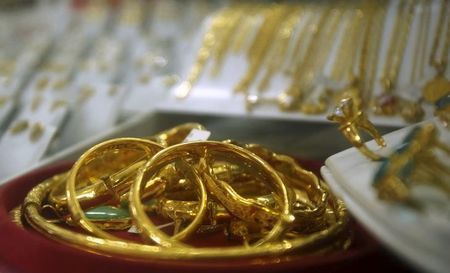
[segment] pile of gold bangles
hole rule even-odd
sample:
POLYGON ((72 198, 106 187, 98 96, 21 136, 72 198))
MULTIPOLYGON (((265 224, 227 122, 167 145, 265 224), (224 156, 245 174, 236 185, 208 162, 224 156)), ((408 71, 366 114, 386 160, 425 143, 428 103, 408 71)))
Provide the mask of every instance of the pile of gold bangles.
POLYGON ((38 184, 27 195, 21 207, 14 209, 11 214, 17 224, 30 226, 49 238, 87 251, 138 259, 154 258, 161 259, 218 259, 290 254, 308 254, 347 249, 350 244, 350 233, 348 229, 348 216, 344 204, 330 193, 328 187, 312 173, 304 169, 291 157, 274 153, 260 146, 252 144, 239 144, 232 141, 205 141, 183 142, 192 129, 204 130, 203 126, 191 123, 176 127, 148 138, 121 138, 109 140, 92 147, 82 155, 68 172, 60 173, 38 184), (210 233, 222 234, 227 244, 223 247, 214 243, 207 246, 194 246, 196 239, 210 233), (131 234, 123 236, 132 226, 140 235, 131 234))

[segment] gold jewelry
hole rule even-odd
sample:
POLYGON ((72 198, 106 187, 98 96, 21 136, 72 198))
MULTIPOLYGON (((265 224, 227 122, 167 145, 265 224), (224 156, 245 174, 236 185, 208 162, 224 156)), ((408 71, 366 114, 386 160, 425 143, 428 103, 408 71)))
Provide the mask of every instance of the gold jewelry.
MULTIPOLYGON (((330 204, 330 209, 335 212, 336 223, 332 225, 322 232, 317 232, 298 239, 289 240, 289 243, 283 242, 272 243, 267 245, 254 248, 250 251, 247 247, 209 248, 166 248, 130 242, 116 241, 107 239, 103 239, 65 229, 50 222, 41 215, 40 211, 47 192, 52 186, 52 180, 48 179, 38 185, 30 191, 24 201, 23 208, 23 213, 28 223, 35 229, 44 235, 61 242, 74 246, 83 250, 95 251, 111 255, 136 259, 147 259, 151 258, 158 259, 173 260, 224 258, 235 258, 279 255, 297 250, 307 250, 311 251, 316 246, 329 243, 331 241, 339 241, 346 232, 345 228, 347 224, 347 213, 342 201, 336 200, 330 204)), ((341 244, 346 245, 345 239, 341 244)))
MULTIPOLYGON (((428 40, 427 37, 427 32, 429 28, 430 22, 430 8, 428 4, 424 1, 421 2, 422 11, 419 23, 420 23, 419 34, 415 42, 415 46, 414 51, 416 56, 414 59, 413 66, 411 72, 410 80, 412 84, 416 82, 422 76, 424 60, 425 59, 426 45, 428 40)), ((411 123, 414 122, 418 122, 423 119, 425 113, 421 105, 421 98, 417 101, 412 100, 408 99, 402 99, 400 114, 404 120, 411 123)))
MULTIPOLYGON (((315 60, 314 64, 309 73, 311 73, 312 77, 311 82, 307 85, 313 85, 312 81, 316 79, 317 75, 321 73, 326 62, 326 59, 331 51, 332 42, 335 38, 338 32, 338 28, 340 24, 339 20, 342 15, 342 10, 339 8, 332 11, 327 26, 324 26, 325 30, 316 42, 319 46, 315 60)), ((323 113, 328 106, 327 99, 328 88, 324 88, 320 85, 316 85, 315 88, 311 88, 309 94, 305 93, 305 97, 300 106, 300 111, 306 114, 316 114, 323 113)))
POLYGON ((131 189, 130 198, 130 208, 134 218, 139 219, 138 223, 138 227, 144 237, 150 238, 158 244, 170 246, 172 242, 167 239, 167 236, 156 228, 146 215, 144 208, 141 202, 141 192, 146 181, 152 178, 159 168, 168 164, 177 159, 181 156, 187 160, 191 157, 196 158, 200 157, 199 162, 192 167, 200 173, 210 193, 233 215, 243 220, 262 224, 264 226, 274 226, 267 236, 255 244, 260 245, 275 240, 282 235, 288 223, 294 221, 294 217, 291 213, 290 201, 287 190, 280 178, 268 164, 246 150, 233 145, 219 142, 195 142, 175 145, 168 148, 157 154, 141 168, 137 177, 131 189), (238 194, 225 182, 218 180, 212 172, 209 162, 210 153, 218 153, 216 152, 225 153, 229 158, 239 157, 246 161, 252 162, 258 166, 271 183, 276 183, 272 186, 278 192, 283 203, 280 206, 280 214, 270 211, 256 203, 242 197, 238 194))
MULTIPOLYGON (((76 184, 79 179, 84 185, 86 179, 103 184, 106 188, 108 193, 111 194, 116 203, 120 203, 121 197, 116 189, 127 185, 135 176, 135 171, 145 163, 147 159, 151 158, 154 154, 162 149, 160 145, 148 140, 132 138, 120 138, 104 142, 93 147, 84 153, 77 161, 72 168, 67 177, 66 188, 67 205, 71 215, 71 219, 74 223, 87 231, 100 237, 114 240, 118 238, 105 232, 96 226, 86 217, 80 204, 76 190, 76 184), (98 163, 99 156, 101 161, 107 160, 108 152, 112 150, 112 156, 117 163, 105 170, 100 170, 95 167, 98 163), (123 162, 117 154, 117 151, 122 151, 127 161, 123 162), (117 171, 110 175, 107 174, 108 169, 117 171), (128 154, 123 152, 123 150, 128 150, 128 154)), ((94 196, 88 196, 92 199, 98 193, 94 191, 94 196)))
POLYGON ((448 56, 450 48, 450 19, 447 18, 447 29, 444 33, 445 39, 442 39, 444 44, 442 50, 441 57, 437 60, 437 53, 440 42, 441 43, 440 39, 442 31, 445 25, 445 21, 448 13, 449 7, 449 1, 443 0, 441 3, 440 13, 437 25, 430 58, 430 64, 435 68, 437 73, 435 77, 426 83, 422 90, 422 96, 426 101, 434 103, 440 98, 448 94, 450 89, 450 81, 446 79, 444 75, 447 65, 447 61, 446 59, 448 56))
POLYGON ((246 93, 248 89, 255 79, 260 70, 262 65, 266 60, 267 55, 270 49, 273 38, 276 34, 278 29, 285 18, 292 11, 289 5, 286 6, 274 4, 263 10, 264 16, 264 20, 259 29, 251 45, 248 50, 247 55, 249 65, 247 71, 235 87, 234 91, 246 93))
POLYGON ((400 66, 402 62, 409 33, 412 21, 414 9, 414 3, 407 1, 402 1, 399 6, 397 12, 394 24, 394 28, 391 33, 391 37, 382 77, 382 82, 384 89, 383 93, 377 97, 373 103, 374 113, 380 115, 393 115, 397 113, 399 109, 400 98, 394 95, 393 92, 397 86, 398 75, 400 70, 400 66))
POLYGON ((204 37, 201 48, 198 53, 197 58, 195 63, 191 69, 185 81, 181 85, 177 92, 176 96, 179 100, 187 97, 192 89, 193 85, 197 82, 205 66, 207 61, 211 54, 214 47, 218 41, 219 31, 223 25, 227 22, 229 14, 233 12, 232 8, 228 8, 221 11, 213 17, 212 21, 208 30, 204 37))
POLYGON ((308 43, 304 56, 301 61, 298 62, 293 73, 289 87, 278 96, 278 103, 281 110, 285 111, 294 110, 298 105, 304 95, 302 90, 308 87, 314 76, 311 70, 311 67, 314 63, 314 57, 317 53, 317 47, 315 42, 320 36, 331 10, 327 7, 326 10, 321 12, 317 24, 310 28, 311 34, 311 38, 308 43))
POLYGON ((35 142, 39 140, 42 136, 45 130, 45 129, 44 125, 40 122, 35 122, 31 127, 30 136, 30 140, 31 142, 35 142))
POLYGON ((14 134, 18 134, 26 130, 27 130, 30 125, 28 120, 22 120, 15 122, 15 124, 9 130, 11 134, 16 135, 14 134))
MULTIPOLYGON (((295 251, 314 252, 349 246, 346 228, 348 219, 345 208, 314 175, 298 166, 292 158, 273 153, 257 145, 243 145, 239 147, 226 142, 197 142, 180 144, 163 149, 157 144, 144 139, 122 138, 101 143, 84 153, 68 173, 55 176, 44 181, 29 192, 22 206, 26 221, 36 230, 53 239, 87 250, 136 259, 207 259, 247 257, 278 255, 295 251), (103 231, 109 224, 116 225, 116 218, 100 223, 86 217, 82 208, 88 212, 96 209, 97 204, 106 201, 110 204, 124 203, 129 193, 125 190, 130 179, 135 181, 131 189, 129 204, 133 217, 125 220, 132 221, 145 233, 144 221, 150 221, 146 213, 153 213, 176 221, 182 219, 191 222, 184 230, 171 238, 157 230, 150 230, 149 235, 164 247, 146 245, 119 239, 103 231), (237 236, 252 244, 236 247, 195 248, 178 242, 197 232, 210 232, 221 227, 217 217, 228 222, 226 229, 230 236, 237 236), (68 215, 58 215, 60 210, 55 210, 57 218, 68 217, 72 220, 68 224, 79 224, 91 233, 98 234, 104 238, 74 232, 54 224, 55 220, 44 218, 42 210, 51 207, 55 200, 68 208, 68 215), (57 194, 63 186, 67 187, 65 197, 57 194), (150 197, 155 203, 142 203, 141 198, 146 199, 150 197), (136 212, 135 201, 141 204, 140 212, 136 212), (210 224, 204 226, 207 213, 210 218, 210 224), (253 233, 248 224, 260 231, 253 233), (121 185, 125 191, 118 191, 121 185), (93 201, 90 205, 86 200, 93 201)), ((169 145, 187 133, 186 128, 202 126, 197 124, 188 124, 157 134, 154 138, 169 145)), ((19 213, 15 213, 15 218, 20 219, 19 213)))
POLYGON ((438 139, 437 130, 433 124, 427 124, 423 126, 415 128, 406 136, 404 140, 394 153, 383 161, 378 170, 374 178, 373 185, 378 190, 378 194, 381 199, 393 201, 408 201, 410 197, 410 186, 414 183, 428 183, 437 187, 444 191, 450 197, 450 187, 446 181, 450 176, 449 166, 437 159, 433 152, 433 149, 438 149, 450 156, 450 147, 442 143, 438 139))
POLYGON ((326 117, 328 120, 336 122, 340 125, 339 129, 349 142, 367 157, 373 160, 379 160, 383 158, 370 150, 365 144, 365 142, 359 133, 359 129, 363 129, 372 136, 378 145, 382 147, 386 146, 384 139, 379 133, 360 108, 354 103, 352 98, 345 98, 337 105, 332 114, 326 117))
POLYGON ((287 19, 283 22, 279 29, 272 47, 264 76, 262 78, 258 86, 258 91, 265 91, 270 86, 270 82, 272 78, 275 73, 282 65, 285 60, 282 58, 286 55, 289 43, 292 37, 293 31, 295 27, 299 21, 302 15, 302 11, 300 7, 296 5, 289 8, 291 8, 290 14, 286 15, 287 19))
POLYGON ((211 76, 217 76, 220 72, 227 52, 230 48, 235 34, 238 27, 241 22, 244 15, 250 9, 245 5, 240 5, 236 8, 234 8, 232 13, 228 16, 227 20, 223 22, 224 26, 221 27, 221 34, 220 39, 215 47, 215 50, 213 50, 212 58, 215 62, 213 63, 213 67, 211 71, 211 76))
POLYGON ((247 41, 249 36, 251 36, 251 31, 254 29, 257 22, 258 16, 260 12, 262 7, 258 4, 256 3, 252 3, 252 8, 248 10, 244 20, 241 21, 240 27, 236 35, 235 41, 233 45, 232 52, 235 54, 241 52, 245 45, 247 41))
POLYGON ((379 65, 380 48, 382 43, 382 36, 386 20, 386 9, 389 2, 384 0, 377 7, 376 14, 369 21, 369 25, 370 29, 367 30, 364 44, 362 49, 360 67, 360 76, 361 96, 365 105, 375 98, 372 97, 375 87, 375 81, 379 65))

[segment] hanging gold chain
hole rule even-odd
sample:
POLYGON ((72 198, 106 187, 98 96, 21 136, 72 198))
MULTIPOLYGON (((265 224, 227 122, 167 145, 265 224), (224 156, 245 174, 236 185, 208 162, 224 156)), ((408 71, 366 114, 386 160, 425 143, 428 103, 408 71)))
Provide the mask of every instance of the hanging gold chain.
POLYGON ((283 91, 278 98, 278 103, 281 110, 293 110, 293 107, 301 100, 302 94, 303 83, 309 79, 311 79, 313 75, 311 75, 311 67, 315 60, 312 56, 315 56, 318 49, 316 41, 317 41, 324 29, 324 25, 327 23, 328 16, 331 12, 331 8, 326 8, 320 15, 317 25, 312 26, 311 31, 311 38, 308 43, 304 56, 297 64, 295 70, 291 79, 291 82, 287 90, 283 91))
POLYGON ((430 7, 426 0, 422 0, 421 3, 422 11, 419 23, 419 34, 416 40, 414 52, 415 52, 416 56, 413 63, 413 68, 410 79, 411 83, 415 83, 423 76, 423 72, 424 62, 427 46, 428 36, 428 30, 430 27, 430 7))
POLYGON ((449 52, 450 44, 450 18, 447 18, 447 29, 445 32, 445 38, 441 38, 441 34, 445 25, 444 23, 448 13, 449 4, 449 0, 443 0, 441 6, 440 13, 431 52, 430 60, 430 64, 436 69, 437 73, 435 77, 428 81, 426 85, 422 88, 422 95, 425 100, 429 102, 434 103, 441 98, 446 95, 450 93, 450 81, 446 78, 444 74, 447 66, 447 57, 449 52), (444 39, 441 56, 438 60, 437 55, 438 48, 441 43, 440 39, 444 39))
POLYGON ((447 25, 447 31, 445 37, 442 56, 437 60, 437 53, 439 45, 441 42, 440 40, 441 34, 445 25, 446 15, 448 11, 449 1, 447 0, 442 0, 439 17, 434 38, 429 61, 432 66, 436 67, 436 69, 441 70, 444 64, 445 60, 444 60, 448 55, 450 43, 450 20, 448 20, 447 25))
POLYGON ((233 12, 233 8, 228 8, 221 11, 213 17, 211 24, 207 32, 204 36, 203 42, 201 47, 198 53, 197 58, 186 79, 182 84, 176 93, 176 97, 180 99, 187 97, 192 89, 193 85, 197 82, 200 76, 204 69, 206 63, 211 54, 214 47, 218 41, 219 31, 224 24, 228 20, 228 16, 233 12))
POLYGON ((277 32, 277 30, 287 14, 289 14, 290 10, 289 6, 285 6, 275 4, 268 7, 264 10, 264 20, 258 31, 254 40, 248 51, 247 56, 249 61, 249 65, 246 73, 233 90, 240 92, 247 92, 249 87, 253 82, 261 68, 262 64, 266 59, 267 54, 273 42, 273 38, 277 32))
POLYGON ((299 21, 301 17, 301 11, 300 6, 297 5, 292 7, 291 13, 281 27, 277 34, 276 38, 274 42, 275 44, 272 49, 265 73, 258 87, 258 91, 265 91, 269 87, 271 79, 275 73, 282 65, 285 60, 286 55, 289 43, 292 37, 294 27, 296 26, 299 21))
POLYGON ((386 62, 384 68, 384 74, 382 78, 382 82, 386 91, 389 92, 393 91, 396 87, 396 85, 400 68, 404 55, 405 50, 412 21, 414 9, 414 3, 407 1, 402 1, 398 9, 397 15, 395 19, 395 25, 394 30, 391 34, 391 41, 386 59, 386 62))
POLYGON ((364 72, 360 73, 361 80, 360 80, 362 96, 363 100, 366 102, 370 101, 374 92, 375 86, 375 81, 378 70, 380 50, 382 42, 382 36, 385 25, 386 19, 386 11, 389 1, 385 0, 381 0, 376 11, 376 16, 373 21, 374 22, 370 24, 370 28, 366 34, 365 44, 363 47, 363 58, 361 64, 362 66, 367 67, 364 72))
POLYGON ((214 65, 211 71, 211 76, 217 76, 220 72, 223 65, 224 60, 228 51, 231 50, 231 47, 234 36, 235 38, 236 31, 243 17, 248 10, 248 6, 240 5, 235 8, 233 13, 231 13, 228 19, 225 23, 221 30, 221 37, 220 42, 218 42, 212 55, 214 61, 214 65))
POLYGON ((338 52, 335 54, 337 55, 334 62, 333 67, 331 74, 331 78, 336 81, 344 80, 342 79, 347 75, 345 74, 350 74, 352 69, 351 66, 355 53, 354 49, 359 33, 360 35, 358 26, 361 25, 357 23, 361 20, 361 17, 357 10, 353 10, 348 21, 345 26, 340 43, 338 52))

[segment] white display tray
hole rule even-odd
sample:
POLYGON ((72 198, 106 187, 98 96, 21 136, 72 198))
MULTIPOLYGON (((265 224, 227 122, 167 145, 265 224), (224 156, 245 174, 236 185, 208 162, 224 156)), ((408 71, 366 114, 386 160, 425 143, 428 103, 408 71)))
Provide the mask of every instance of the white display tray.
MULTIPOLYGON (((432 272, 448 272, 450 268, 450 216, 448 207, 450 203, 447 198, 446 214, 439 215, 430 210, 418 211, 397 203, 391 203, 379 200, 376 192, 372 185, 372 179, 380 163, 367 160, 355 147, 334 155, 328 158, 321 170, 323 178, 327 181, 334 192, 344 200, 352 214, 369 230, 375 234, 384 244, 421 270, 432 272)), ((385 136, 388 148, 379 149, 379 153, 387 155, 391 149, 400 143, 412 127, 407 127, 385 136)), ((441 131, 441 139, 448 141, 448 132, 441 131)), ((367 144, 372 149, 376 149, 376 144, 372 141, 367 144)))

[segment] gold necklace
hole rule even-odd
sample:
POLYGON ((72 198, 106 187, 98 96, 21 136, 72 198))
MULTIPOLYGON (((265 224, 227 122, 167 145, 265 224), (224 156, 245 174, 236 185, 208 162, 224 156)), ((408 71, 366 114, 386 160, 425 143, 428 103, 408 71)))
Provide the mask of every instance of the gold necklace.
POLYGON ((287 61, 288 61, 287 65, 285 69, 285 74, 289 75, 294 73, 295 68, 299 61, 303 58, 302 50, 302 44, 307 42, 308 35, 313 33, 316 26, 314 20, 314 12, 311 12, 311 10, 307 10, 309 11, 308 15, 305 10, 303 13, 305 18, 307 16, 306 21, 300 30, 300 31, 295 42, 290 56, 287 61))
POLYGON ((248 51, 247 56, 249 64, 246 74, 242 78, 235 87, 234 90, 238 92, 242 92, 246 93, 248 89, 255 79, 260 70, 262 65, 266 59, 267 55, 272 43, 274 35, 276 34, 277 30, 287 14, 290 12, 290 5, 281 5, 275 4, 268 7, 264 10, 264 21, 259 29, 253 42, 248 51))
POLYGON ((373 91, 375 88, 375 81, 379 63, 380 48, 382 43, 382 36, 386 20, 386 11, 389 1, 383 0, 376 11, 376 15, 370 23, 363 48, 362 58, 360 65, 366 69, 360 69, 360 79, 361 97, 363 98, 364 104, 372 100, 373 91))
MULTIPOLYGON (((378 11, 378 6, 374 6, 371 2, 367 2, 364 6, 355 10, 355 17, 350 26, 352 30, 351 35, 354 36, 344 40, 349 44, 345 46, 347 55, 346 58, 347 62, 347 66, 344 66, 340 71, 335 69, 342 67, 341 66, 335 65, 334 75, 338 74, 343 81, 347 79, 348 85, 344 88, 336 92, 335 101, 339 102, 344 99, 348 98, 352 98, 354 104, 357 109, 361 109, 365 103, 363 95, 364 82, 366 82, 368 66, 370 62, 368 62, 369 54, 368 55, 369 45, 376 44, 378 41, 382 28, 377 28, 375 13, 378 11), (353 56, 349 54, 353 52, 353 56), (357 34, 362 33, 362 35, 357 34)), ((375 50, 379 50, 376 46, 375 50)))
POLYGON ((292 37, 293 30, 299 21, 301 17, 301 11, 300 6, 296 5, 297 6, 292 7, 292 10, 278 32, 275 41, 275 45, 274 45, 270 55, 269 61, 267 65, 266 72, 263 77, 258 86, 258 91, 265 91, 270 85, 270 81, 274 74, 281 66, 285 59, 289 43, 292 37))
POLYGON ((187 97, 191 91, 193 86, 198 80, 200 76, 203 71, 207 61, 211 54, 213 49, 217 42, 221 27, 226 23, 230 14, 233 11, 230 7, 221 11, 213 17, 211 24, 208 30, 204 36, 201 48, 199 50, 196 61, 189 73, 185 81, 181 84, 177 90, 175 95, 178 99, 182 99, 187 97))
POLYGON ((311 67, 315 61, 312 56, 315 56, 317 51, 317 46, 316 42, 320 36, 324 26, 328 18, 327 18, 331 11, 331 8, 327 8, 320 13, 317 25, 312 25, 310 29, 311 33, 311 38, 308 43, 304 56, 297 64, 294 72, 291 78, 291 82, 288 88, 279 95, 277 99, 279 107, 282 111, 289 111, 293 110, 298 104, 301 100, 303 96, 303 89, 307 83, 311 80, 313 76, 310 70, 311 67))
POLYGON ((352 74, 351 69, 352 71, 351 64, 355 56, 355 50, 354 50, 359 32, 359 26, 361 25, 362 13, 355 9, 350 15, 345 26, 342 36, 337 55, 334 61, 333 68, 331 74, 331 78, 335 81, 340 81, 344 80, 347 75, 345 74, 352 74))
POLYGON ((231 48, 231 43, 235 35, 237 29, 239 25, 248 9, 248 7, 244 5, 239 5, 234 8, 234 12, 229 16, 228 21, 224 21, 225 25, 221 29, 221 38, 216 47, 212 55, 213 60, 215 61, 213 67, 211 71, 211 76, 216 76, 220 73, 225 57, 227 53, 231 48))
POLYGON ((398 112, 399 108, 400 99, 392 93, 395 90, 401 63, 403 59, 406 45, 408 38, 414 10, 414 3, 407 1, 402 1, 398 8, 393 30, 387 55, 382 78, 382 82, 384 89, 383 93, 376 98, 375 98, 373 110, 375 114, 382 115, 393 115, 398 112))
POLYGON ((300 111, 306 114, 317 114, 322 113, 328 108, 328 95, 327 97, 328 89, 324 86, 319 84, 313 87, 313 81, 315 77, 323 71, 324 66, 333 46, 333 42, 338 32, 337 30, 340 25, 340 20, 342 13, 342 8, 337 9, 332 11, 327 25, 325 31, 317 42, 319 49, 316 53, 317 55, 313 58, 316 60, 313 65, 310 72, 314 78, 310 79, 306 86, 310 85, 309 94, 305 94, 305 99, 301 102, 300 111))
MULTIPOLYGON (((426 44, 428 40, 427 30, 429 29, 430 21, 430 8, 426 1, 423 0, 419 3, 422 8, 419 23, 419 32, 415 42, 415 46, 414 50, 415 56, 411 73, 410 78, 411 85, 415 83, 420 79, 422 75, 426 49, 426 44)), ((401 109, 400 114, 405 121, 410 122, 417 122, 423 119, 425 113, 421 105, 421 100, 414 100, 402 99, 402 105, 401 109)))
POLYGON ((428 36, 428 31, 430 27, 430 5, 424 0, 422 0, 421 3, 422 8, 422 12, 419 25, 420 27, 419 34, 416 43, 416 47, 414 52, 417 52, 418 57, 414 59, 413 69, 410 80, 413 84, 423 77, 423 71, 427 46, 428 36))
POLYGON ((245 14, 245 18, 241 22, 239 25, 239 29, 234 43, 232 47, 232 51, 234 54, 238 54, 244 48, 249 36, 251 36, 251 32, 255 26, 257 22, 257 16, 259 15, 260 11, 263 8, 259 5, 252 5, 252 9, 248 9, 247 14, 245 14))
POLYGON ((447 58, 449 52, 450 42, 450 19, 447 17, 447 29, 445 33, 445 40, 441 35, 448 12, 449 2, 448 0, 443 0, 441 6, 440 13, 430 57, 430 63, 435 69, 437 73, 435 77, 426 83, 422 90, 422 95, 424 99, 428 102, 434 103, 439 99, 449 93, 450 87, 450 81, 446 78, 444 74, 446 69, 447 64, 447 60, 444 58, 447 58), (444 40, 444 43, 442 53, 439 59, 437 59, 437 53, 439 45, 442 42, 439 40, 444 40))

